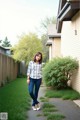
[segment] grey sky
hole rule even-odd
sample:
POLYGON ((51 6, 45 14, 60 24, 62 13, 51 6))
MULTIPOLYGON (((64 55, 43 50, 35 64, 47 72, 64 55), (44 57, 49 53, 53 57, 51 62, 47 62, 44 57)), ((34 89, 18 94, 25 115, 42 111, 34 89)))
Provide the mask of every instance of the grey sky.
POLYGON ((57 15, 59 0, 0 0, 0 39, 4 39, 6 35, 11 42, 11 44, 15 44, 18 41, 17 36, 21 35, 23 33, 33 32, 37 31, 35 30, 36 26, 38 28, 40 25, 41 20, 45 20, 44 19, 47 15, 48 17, 57 16, 57 15))

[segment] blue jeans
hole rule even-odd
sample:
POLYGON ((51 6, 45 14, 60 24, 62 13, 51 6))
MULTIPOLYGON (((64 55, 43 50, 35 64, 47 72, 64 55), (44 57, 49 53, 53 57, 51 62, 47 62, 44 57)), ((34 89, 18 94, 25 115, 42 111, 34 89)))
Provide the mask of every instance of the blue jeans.
POLYGON ((36 106, 34 105, 40 103, 37 101, 39 89, 41 84, 41 77, 40 79, 36 79, 30 78, 30 82, 28 86, 29 93, 31 97, 33 100, 32 106, 36 106))

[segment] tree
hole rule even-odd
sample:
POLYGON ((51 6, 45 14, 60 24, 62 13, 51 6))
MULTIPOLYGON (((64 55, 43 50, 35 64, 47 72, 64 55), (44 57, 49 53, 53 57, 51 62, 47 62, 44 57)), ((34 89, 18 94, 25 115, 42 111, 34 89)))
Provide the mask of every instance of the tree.
POLYGON ((31 60, 32 60, 34 56, 38 51, 42 52, 42 46, 41 41, 36 34, 32 33, 30 33, 27 35, 25 34, 20 37, 19 43, 12 48, 13 52, 13 58, 19 61, 20 61, 24 60, 26 63, 26 64, 31 60))
POLYGON ((9 42, 7 37, 6 36, 2 44, 3 47, 11 47, 10 40, 9 42))
POLYGON ((49 58, 49 48, 47 46, 46 48, 47 36, 46 34, 43 34, 41 37, 42 46, 43 50, 42 48, 44 55, 44 59, 43 60, 44 62, 48 60, 49 58))
POLYGON ((2 42, 2 40, 0 40, 0 45, 2 42))
POLYGON ((49 17, 51 18, 47 17, 42 21, 41 20, 41 25, 42 29, 44 29, 47 34, 47 28, 49 24, 56 24, 56 17, 49 17))
POLYGON ((0 40, 0 44, 2 41, 3 40, 0 40))

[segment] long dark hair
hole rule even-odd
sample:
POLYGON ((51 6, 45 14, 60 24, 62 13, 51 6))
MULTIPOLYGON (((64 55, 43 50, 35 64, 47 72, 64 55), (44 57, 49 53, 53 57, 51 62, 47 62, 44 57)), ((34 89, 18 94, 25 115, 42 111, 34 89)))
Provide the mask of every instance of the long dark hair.
POLYGON ((43 63, 42 62, 42 54, 43 53, 39 52, 35 54, 34 59, 33 61, 36 62, 36 56, 41 55, 41 59, 39 60, 39 64, 43 63))

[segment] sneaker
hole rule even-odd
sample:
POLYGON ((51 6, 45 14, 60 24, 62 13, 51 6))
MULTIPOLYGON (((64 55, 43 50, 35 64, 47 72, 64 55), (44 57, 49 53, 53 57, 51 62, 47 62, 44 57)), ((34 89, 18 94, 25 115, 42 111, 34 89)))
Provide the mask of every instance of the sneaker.
POLYGON ((37 110, 35 106, 32 106, 32 108, 35 112, 37 110))
POLYGON ((36 106, 36 109, 39 110, 41 109, 39 102, 36 106))

